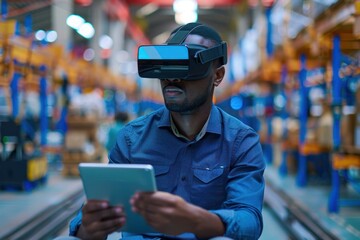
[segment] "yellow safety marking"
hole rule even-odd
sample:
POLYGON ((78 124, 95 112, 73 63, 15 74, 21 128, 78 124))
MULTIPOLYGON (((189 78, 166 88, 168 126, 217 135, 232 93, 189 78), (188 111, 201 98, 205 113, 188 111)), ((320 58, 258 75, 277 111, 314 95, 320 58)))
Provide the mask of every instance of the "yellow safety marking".
POLYGON ((355 14, 360 14, 360 1, 356 1, 354 4, 355 8, 355 14))
POLYGON ((282 149, 286 150, 290 150, 297 149, 298 147, 298 143, 290 141, 291 140, 283 140, 282 143, 282 149))
POLYGON ((32 51, 32 53, 30 59, 30 64, 36 66, 44 65, 48 64, 49 60, 48 56, 47 56, 43 53, 36 51, 32 51))
POLYGON ((306 155, 318 154, 326 152, 330 151, 329 150, 329 149, 320 145, 312 143, 305 143, 301 145, 300 144, 299 150, 301 154, 306 155))
POLYGON ((12 53, 11 54, 13 59, 15 59, 20 62, 23 63, 27 63, 27 62, 29 59, 30 53, 30 49, 25 48, 16 46, 15 45, 12 49, 12 53))
POLYGON ((47 159, 44 157, 39 157, 41 158, 36 158, 29 160, 28 161, 27 176, 29 181, 32 181, 37 180, 46 175, 47 171, 47 159))
POLYGON ((10 36, 14 34, 15 33, 16 25, 16 20, 8 20, 4 22, 0 22, 0 35, 6 36, 10 36))
POLYGON ((332 164, 334 169, 347 169, 351 167, 360 167, 360 157, 359 155, 343 154, 333 154, 332 164))
POLYGON ((64 50, 62 45, 57 44, 53 44, 49 46, 47 46, 47 48, 48 50, 55 59, 53 60, 58 60, 62 57, 64 50))

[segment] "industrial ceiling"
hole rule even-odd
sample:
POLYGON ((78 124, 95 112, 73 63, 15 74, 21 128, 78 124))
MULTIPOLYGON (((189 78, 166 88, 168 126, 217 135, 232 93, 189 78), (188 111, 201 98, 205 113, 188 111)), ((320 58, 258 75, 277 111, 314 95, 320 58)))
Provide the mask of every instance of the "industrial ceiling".
MULTIPOLYGON (((174 0, 95 0, 98 1, 103 1, 103 8, 99 10, 109 17, 128 22, 128 35, 136 40, 143 37, 150 41, 154 41, 156 37, 178 26, 174 18, 174 14, 172 6, 174 0)), ((198 21, 210 25, 220 32, 223 37, 227 38, 230 34, 236 30, 235 18, 238 13, 239 4, 244 1, 238 0, 198 0, 198 21)), ((31 29, 35 31, 40 29, 45 30, 50 30, 52 25, 51 10, 51 6, 54 0, 7 0, 7 7, 8 9, 6 18, 11 19, 17 19, 23 27, 26 21, 26 17, 31 15, 31 29)), ((73 0, 73 7, 74 13, 81 15, 86 18, 90 18, 93 11, 91 1, 79 0, 73 0)), ((22 27, 21 32, 27 31, 22 27)))
MULTIPOLYGON (((138 42, 138 44, 152 42, 163 41, 162 34, 167 36, 171 30, 178 26, 174 17, 173 4, 174 0, 73 0, 73 13, 80 15, 87 19, 91 19, 93 14, 97 9, 93 10, 94 2, 98 6, 100 1, 103 7, 98 10, 103 12, 107 19, 122 21, 127 22, 127 36, 138 42)), ((247 19, 246 23, 241 26, 243 28, 251 28, 253 23, 255 9, 248 6, 252 4, 274 4, 274 8, 273 12, 280 16, 277 6, 278 1, 272 0, 197 0, 198 8, 198 21, 209 25, 213 27, 227 40, 239 38, 239 33, 240 15, 242 20, 247 19)), ((7 2, 8 9, 6 17, 16 19, 23 25, 25 24, 27 15, 31 15, 31 29, 35 31, 40 29, 45 30, 51 30, 52 24, 52 4, 58 0, 1 0, 2 3, 7 2)), ((307 1, 297 0, 290 1, 292 10, 292 16, 290 20, 292 33, 293 37, 310 23, 311 18, 307 17, 306 6, 307 1)), ((325 10, 328 6, 336 2, 336 0, 313 0, 315 12, 314 18, 325 10)), ((282 28, 281 24, 274 28, 275 33, 275 37, 281 37, 282 28)), ((74 44, 78 42, 84 43, 84 39, 73 33, 74 44)), ((22 32, 28 31, 23 27, 22 32)))

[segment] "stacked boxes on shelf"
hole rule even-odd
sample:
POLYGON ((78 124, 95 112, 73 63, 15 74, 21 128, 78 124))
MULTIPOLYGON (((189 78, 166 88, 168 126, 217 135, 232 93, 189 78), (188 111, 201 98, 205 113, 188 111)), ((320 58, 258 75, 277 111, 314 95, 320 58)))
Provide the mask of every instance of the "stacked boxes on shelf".
POLYGON ((78 167, 79 163, 84 162, 101 162, 103 153, 103 148, 97 139, 97 133, 99 125, 99 122, 97 117, 91 115, 85 116, 72 116, 72 115, 68 117, 68 131, 65 138, 65 150, 63 154, 63 175, 68 176, 79 176, 78 167))

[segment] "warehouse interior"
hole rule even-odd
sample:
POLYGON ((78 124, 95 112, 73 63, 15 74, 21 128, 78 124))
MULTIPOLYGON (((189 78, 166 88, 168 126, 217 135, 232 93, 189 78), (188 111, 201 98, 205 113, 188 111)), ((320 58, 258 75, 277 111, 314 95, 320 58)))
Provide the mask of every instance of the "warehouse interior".
POLYGON ((137 48, 142 45, 164 43, 173 29, 188 22, 201 22, 214 28, 228 44, 228 60, 225 78, 215 92, 213 103, 255 130, 259 135, 266 166, 264 175, 266 183, 263 213, 264 228, 260 239, 360 239, 360 0, 117 0, 1 0, 0 39, 0 214, 4 220, 0 222, 0 239, 52 239, 69 234, 69 223, 86 199, 78 168, 81 162, 107 163, 110 149, 108 143, 116 112, 126 112, 128 122, 164 106, 159 80, 139 78, 137 66, 137 48))

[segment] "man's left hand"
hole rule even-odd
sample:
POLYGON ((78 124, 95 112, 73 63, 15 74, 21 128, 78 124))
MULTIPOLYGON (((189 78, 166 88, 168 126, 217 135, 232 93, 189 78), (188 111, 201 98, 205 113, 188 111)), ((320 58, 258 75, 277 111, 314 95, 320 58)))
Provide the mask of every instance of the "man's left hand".
POLYGON ((156 230, 163 233, 171 235, 177 235, 186 232, 195 232, 198 225, 199 216, 204 210, 196 206, 186 202, 183 198, 169 193, 157 191, 152 193, 144 192, 137 193, 131 198, 130 202, 134 211, 142 215, 151 226, 156 230))

